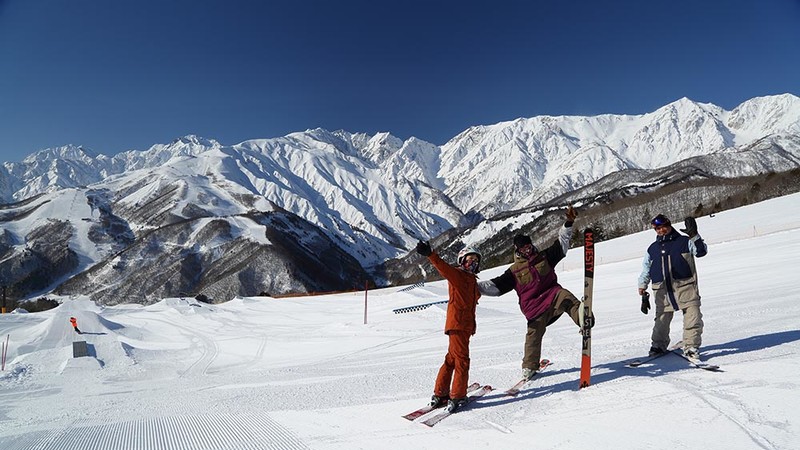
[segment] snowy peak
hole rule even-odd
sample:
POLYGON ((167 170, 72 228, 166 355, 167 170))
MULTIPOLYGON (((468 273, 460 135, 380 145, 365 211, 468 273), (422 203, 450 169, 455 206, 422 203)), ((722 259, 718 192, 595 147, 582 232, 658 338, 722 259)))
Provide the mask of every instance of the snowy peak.
POLYGON ((154 159, 167 160, 181 156, 196 156, 202 153, 222 147, 220 143, 212 139, 207 139, 192 135, 188 135, 174 140, 168 144, 157 144, 141 154, 147 159, 154 159))
POLYGON ((27 157, 23 161, 24 164, 29 164, 34 165, 43 163, 48 164, 54 160, 59 159, 69 161, 87 162, 96 158, 97 154, 83 147, 70 144, 65 146, 43 149, 27 157))
POLYGON ((718 151, 733 144, 733 135, 724 125, 722 121, 725 111, 714 105, 697 103, 685 98, 679 100, 659 109, 653 113, 642 116, 640 127, 630 139, 625 154, 639 167, 653 169, 666 166, 687 158, 718 151))
POLYGON ((790 94, 783 94, 774 96, 753 98, 742 103, 731 112, 727 120, 727 126, 737 133, 737 145, 743 145, 748 141, 756 141, 770 134, 786 133, 795 134, 800 133, 800 98, 790 94))
POLYGON ((383 163, 401 148, 404 144, 403 140, 394 136, 387 132, 381 132, 371 136, 365 133, 351 133, 341 130, 332 133, 337 136, 351 149, 362 158, 371 162, 377 165, 383 163))
POLYGON ((221 145, 217 141, 212 139, 208 139, 195 135, 187 135, 183 137, 177 139, 172 143, 179 143, 186 145, 202 146, 207 147, 218 147, 221 145))
POLYGON ((683 97, 659 109, 654 113, 658 113, 662 111, 676 111, 680 115, 703 114, 710 114, 715 116, 719 116, 725 112, 723 108, 710 103, 703 103, 694 101, 686 97, 683 97))
POLYGON ((371 161, 379 164, 387 159, 392 155, 398 151, 404 146, 404 142, 400 139, 390 134, 391 133, 378 133, 367 141, 366 146, 359 149, 365 157, 371 161))

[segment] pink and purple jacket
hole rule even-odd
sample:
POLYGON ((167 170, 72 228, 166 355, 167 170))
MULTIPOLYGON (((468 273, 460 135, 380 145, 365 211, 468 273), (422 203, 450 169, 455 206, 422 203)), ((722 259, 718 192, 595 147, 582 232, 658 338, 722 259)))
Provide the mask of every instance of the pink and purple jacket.
POLYGON ((482 292, 488 295, 501 295, 514 289, 518 293, 520 309, 525 316, 527 320, 533 320, 550 308, 562 287, 559 283, 554 269, 557 263, 565 257, 572 231, 572 223, 567 222, 559 233, 559 238, 555 240, 551 246, 541 252, 535 251, 527 260, 515 252, 514 258, 515 262, 503 274, 490 280, 499 292, 485 292, 486 285, 481 286, 482 292))

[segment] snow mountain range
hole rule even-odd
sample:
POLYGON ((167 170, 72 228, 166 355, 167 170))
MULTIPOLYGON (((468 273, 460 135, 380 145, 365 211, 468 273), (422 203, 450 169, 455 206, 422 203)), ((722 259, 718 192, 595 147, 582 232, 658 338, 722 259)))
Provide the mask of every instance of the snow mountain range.
POLYGON ((513 218, 509 233, 524 226, 525 212, 554 201, 575 202, 570 196, 580 191, 583 199, 648 181, 672 166, 702 167, 704 175, 727 178, 786 172, 800 167, 800 98, 788 94, 750 99, 731 111, 684 98, 644 115, 541 116, 469 128, 440 147, 413 137, 404 141, 386 132, 373 135, 315 129, 270 139, 253 139, 232 146, 191 135, 143 151, 131 150, 109 157, 74 145, 38 151, 19 163, 6 162, 0 169, 0 281, 21 298, 55 289, 60 294, 90 294, 100 303, 148 303, 162 297, 202 293, 224 301, 238 295, 355 289, 367 282, 382 284, 388 279, 383 268, 385 261, 406 256, 418 239, 427 239, 465 229, 474 230, 470 240, 476 241, 501 228, 485 226, 498 217, 513 218))

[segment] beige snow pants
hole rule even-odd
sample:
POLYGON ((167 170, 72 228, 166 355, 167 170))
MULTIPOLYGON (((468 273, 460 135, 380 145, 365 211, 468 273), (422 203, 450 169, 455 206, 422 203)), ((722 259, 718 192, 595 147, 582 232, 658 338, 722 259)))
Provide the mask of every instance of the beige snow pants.
MULTIPOLYGON (((651 335, 652 346, 666 350, 670 342, 670 325, 675 311, 669 303, 665 289, 655 291, 655 323, 651 335)), ((700 310, 700 300, 692 302, 686 306, 681 308, 683 315, 683 348, 691 347, 700 348, 702 342, 701 338, 704 324, 702 320, 702 314, 700 310)))

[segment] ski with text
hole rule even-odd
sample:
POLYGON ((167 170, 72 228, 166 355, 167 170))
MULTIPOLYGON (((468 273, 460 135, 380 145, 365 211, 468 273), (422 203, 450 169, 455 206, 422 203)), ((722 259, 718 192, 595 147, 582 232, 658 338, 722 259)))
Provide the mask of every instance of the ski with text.
POLYGON ((553 363, 547 359, 542 359, 538 370, 536 374, 532 378, 528 379, 522 379, 509 389, 505 391, 506 395, 514 396, 518 395, 522 388, 530 381, 549 366, 553 363))
MULTIPOLYGON (((417 410, 402 416, 402 417, 412 421, 436 409, 444 407, 447 403, 443 403, 443 404, 436 406, 427 405, 417 410)), ((467 387, 468 394, 480 387, 480 384, 476 382, 467 387)))
POLYGON ((591 361, 591 336, 592 298, 594 271, 594 231, 590 228, 585 228, 584 233, 584 287, 582 323, 581 331, 582 339, 582 350, 579 389, 590 386, 591 361))
POLYGON ((456 411, 450 412, 446 409, 421 422, 430 427, 432 427, 437 424, 441 421, 453 414, 468 406, 471 402, 480 397, 493 390, 491 386, 487 385, 481 386, 481 388, 467 396, 467 403, 460 408, 456 411))

